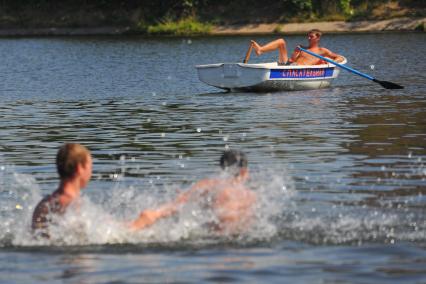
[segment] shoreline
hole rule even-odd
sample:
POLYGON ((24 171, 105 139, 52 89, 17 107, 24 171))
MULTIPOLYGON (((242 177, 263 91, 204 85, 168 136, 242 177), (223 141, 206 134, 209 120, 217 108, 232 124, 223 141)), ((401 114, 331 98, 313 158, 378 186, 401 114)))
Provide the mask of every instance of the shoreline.
POLYGON ((426 24, 426 17, 421 18, 399 18, 376 21, 367 21, 347 22, 343 21, 323 22, 301 23, 287 23, 283 24, 279 23, 265 24, 252 24, 236 26, 219 26, 214 28, 212 33, 216 35, 240 35, 263 34, 278 34, 282 33, 289 34, 304 34, 310 30, 315 28, 327 33, 356 33, 394 31, 416 31, 419 27, 423 25, 423 32, 426 24))
MULTIPOLYGON (((425 31, 426 21, 426 17, 420 18, 409 18, 406 17, 375 21, 367 21, 347 22, 343 21, 298 23, 264 23, 237 25, 222 25, 214 26, 209 34, 203 34, 203 36, 238 35, 281 34, 304 34, 312 28, 316 28, 328 33, 357 33, 382 32, 425 31)), ((150 35, 135 32, 129 27, 98 27, 94 28, 23 28, 0 29, 0 37, 53 36, 85 36, 108 35, 150 35)))

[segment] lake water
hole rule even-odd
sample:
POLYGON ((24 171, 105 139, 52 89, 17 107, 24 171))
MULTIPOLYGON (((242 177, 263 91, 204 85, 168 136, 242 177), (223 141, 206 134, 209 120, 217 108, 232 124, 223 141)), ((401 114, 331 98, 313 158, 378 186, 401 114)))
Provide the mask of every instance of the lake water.
MULTIPOLYGON (((404 85, 404 90, 386 90, 379 85, 343 70, 331 88, 311 91, 264 93, 226 93, 198 81, 194 64, 242 61, 251 37, 180 38, 102 37, 6 38, 0 40, 0 238, 0 283, 309 283, 426 283, 426 64, 419 48, 426 42, 425 33, 386 33, 382 34, 324 35, 323 45, 347 57, 349 66, 378 78, 404 85), (131 234, 122 230, 118 222, 135 218, 141 210, 158 205, 173 198, 178 190, 187 188, 198 179, 219 175, 218 159, 224 149, 241 149, 248 155, 251 177, 248 186, 259 195, 256 223, 240 236, 213 236, 203 224, 208 214, 194 205, 144 231, 131 234), (33 239, 29 229, 32 211, 39 200, 58 186, 54 160, 58 148, 66 141, 83 143, 92 151, 94 162, 94 178, 84 191, 80 212, 66 214, 63 226, 54 232, 51 240, 39 241, 33 239)), ((277 61, 277 53, 253 56, 251 62, 277 61)), ((290 48, 307 41, 304 36, 288 36, 287 41, 290 48)), ((262 44, 276 37, 254 37, 262 44)))

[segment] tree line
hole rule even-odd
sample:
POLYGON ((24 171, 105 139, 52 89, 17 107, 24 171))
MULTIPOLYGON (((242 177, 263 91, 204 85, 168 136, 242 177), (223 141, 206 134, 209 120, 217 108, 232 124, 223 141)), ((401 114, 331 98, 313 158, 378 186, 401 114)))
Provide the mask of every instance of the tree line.
MULTIPOLYGON (((43 25, 52 26, 89 26, 112 25, 135 25, 152 24, 167 21, 177 21, 184 18, 192 17, 201 22, 206 22, 214 24, 226 24, 264 22, 289 22, 322 19, 326 20, 339 19, 348 20, 360 18, 364 19, 369 17, 372 10, 376 7, 391 2, 387 0, 249 0, 161 0, 155 1, 147 0, 16 0, 0 0, 0 26, 38 26, 43 25)), ((402 0, 397 2, 400 6, 413 8, 420 7, 423 12, 425 4, 423 0, 402 0)))

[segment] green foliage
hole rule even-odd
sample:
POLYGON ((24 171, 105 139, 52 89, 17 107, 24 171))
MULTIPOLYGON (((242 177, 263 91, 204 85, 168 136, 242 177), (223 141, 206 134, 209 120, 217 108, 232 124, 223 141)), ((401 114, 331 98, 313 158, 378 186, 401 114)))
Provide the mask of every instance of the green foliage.
POLYGON ((274 28, 273 33, 279 34, 282 33, 283 29, 283 25, 279 25, 281 24, 278 25, 274 28))
POLYGON ((351 0, 340 0, 339 3, 340 10, 346 15, 349 15, 353 13, 353 10, 351 8, 351 0))
MULTIPOLYGON (((77 27, 126 26, 138 32, 146 32, 152 34, 202 34, 210 32, 211 26, 203 23, 230 24, 241 24, 267 22, 272 23, 302 22, 318 20, 358 20, 386 18, 389 14, 378 15, 379 8, 396 2, 402 9, 398 16, 402 15, 424 17, 426 12, 424 0, 261 0, 162 0, 158 1, 146 0, 6 0, 0 0, 0 28, 77 27)), ((279 26, 275 32, 279 32, 279 26)))
POLYGON ((351 6, 351 0, 284 0, 293 10, 297 11, 298 15, 306 15, 306 13, 311 14, 317 14, 320 18, 324 18, 328 19, 332 18, 340 19, 340 20, 344 19, 346 15, 349 15, 353 13, 353 10, 351 6))
POLYGON ((418 31, 424 32, 426 31, 425 27, 425 23, 421 23, 417 26, 416 26, 415 30, 418 31))
POLYGON ((284 1, 287 2, 289 6, 293 6, 293 9, 300 11, 306 11, 311 12, 313 7, 313 5, 312 0, 292 0, 288 1, 284 1))
POLYGON ((211 25, 202 23, 198 21, 192 17, 187 18, 176 21, 166 21, 162 23, 154 25, 150 25, 146 28, 146 32, 151 35, 195 35, 208 34, 211 30, 211 25))

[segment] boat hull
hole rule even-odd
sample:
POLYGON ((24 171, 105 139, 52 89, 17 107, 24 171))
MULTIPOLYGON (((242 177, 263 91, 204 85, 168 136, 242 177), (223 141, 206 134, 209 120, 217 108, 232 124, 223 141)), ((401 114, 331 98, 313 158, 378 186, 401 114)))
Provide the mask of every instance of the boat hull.
MULTIPOLYGON (((231 91, 259 91, 257 92, 272 91, 310 90, 330 87, 333 80, 338 77, 339 71, 334 64, 310 65, 280 66, 275 62, 270 63, 251 64, 237 63, 223 63, 204 65, 197 65, 198 76, 201 81, 209 85, 219 88, 231 91)), ((346 59, 343 63, 345 65, 346 59)))

